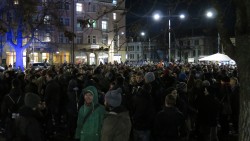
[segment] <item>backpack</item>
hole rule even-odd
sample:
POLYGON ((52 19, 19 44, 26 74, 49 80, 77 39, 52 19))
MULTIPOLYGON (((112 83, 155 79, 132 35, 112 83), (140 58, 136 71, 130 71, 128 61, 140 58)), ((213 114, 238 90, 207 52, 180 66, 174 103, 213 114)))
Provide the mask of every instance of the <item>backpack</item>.
POLYGON ((18 105, 21 98, 21 96, 18 97, 17 101, 14 101, 12 97, 9 95, 6 96, 9 97, 9 98, 12 102, 13 103, 8 109, 8 114, 11 119, 15 119, 19 117, 19 112, 18 114, 19 106, 20 105, 18 105))

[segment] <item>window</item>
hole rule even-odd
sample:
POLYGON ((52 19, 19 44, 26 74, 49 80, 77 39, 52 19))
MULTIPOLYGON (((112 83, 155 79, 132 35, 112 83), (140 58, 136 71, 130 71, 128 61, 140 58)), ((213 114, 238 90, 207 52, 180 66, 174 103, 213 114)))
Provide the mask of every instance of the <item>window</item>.
POLYGON ((187 45, 190 46, 190 41, 187 41, 187 45))
POLYGON ((65 26, 69 26, 70 24, 70 22, 69 18, 65 18, 64 20, 64 24, 65 26))
POLYGON ((129 57, 130 59, 134 59, 134 54, 130 54, 129 57))
POLYGON ((96 12, 96 5, 92 5, 92 12, 96 12))
POLYGON ((193 51, 193 57, 197 56, 196 55, 196 51, 194 49, 193 51))
POLYGON ((182 46, 183 46, 183 41, 179 41, 179 45, 182 46))
POLYGON ((67 2, 58 2, 57 4, 57 8, 60 9, 70 10, 69 9, 69 3, 67 2))
POLYGON ((60 33, 59 38, 59 43, 63 43, 64 35, 63 33, 60 33))
POLYGON ((78 37, 77 35, 77 44, 82 44, 83 42, 83 38, 80 34, 78 37))
POLYGON ((139 61, 140 56, 141 55, 137 54, 137 58, 139 61))
POLYGON ((139 46, 137 46, 137 51, 139 51, 139 46))
POLYGON ((50 24, 51 17, 48 15, 47 14, 44 18, 44 24, 50 24))
POLYGON ((108 34, 104 34, 103 36, 102 34, 102 43, 106 45, 108 44, 108 34))
POLYGON ((88 36, 88 41, 89 45, 91 42, 91 38, 92 37, 88 36))
POLYGON ((70 24, 70 19, 68 18, 60 18, 60 24, 65 26, 69 26, 70 24))
POLYGON ((92 43, 95 44, 96 44, 96 36, 93 36, 92 39, 92 43))
POLYGON ((82 3, 76 3, 76 11, 78 12, 82 12, 83 11, 83 7, 82 3))
POLYGON ((116 20, 117 16, 116 18, 116 13, 113 13, 113 20, 116 20))
POLYGON ((199 45, 199 40, 195 40, 195 45, 199 45))
POLYGON ((102 21, 102 30, 107 30, 107 21, 102 21))
POLYGON ((50 33, 45 33, 44 40, 44 42, 50 42, 51 41, 51 37, 50 33))

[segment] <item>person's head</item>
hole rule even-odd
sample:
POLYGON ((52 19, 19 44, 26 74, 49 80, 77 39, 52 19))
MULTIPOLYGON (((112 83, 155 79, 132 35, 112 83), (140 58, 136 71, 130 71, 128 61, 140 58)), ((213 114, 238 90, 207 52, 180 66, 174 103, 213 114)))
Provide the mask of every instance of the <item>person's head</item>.
POLYGON ((138 72, 136 75, 136 81, 137 83, 141 83, 144 79, 144 74, 142 72, 138 72))
POLYGON ((26 93, 25 96, 24 100, 25 106, 26 106, 33 109, 34 110, 38 107, 41 101, 40 97, 36 94, 32 93, 26 93))
POLYGON ((170 95, 170 94, 174 96, 176 99, 178 95, 176 88, 172 87, 168 88, 166 91, 166 95, 170 95))
POLYGON ((237 85, 238 85, 238 79, 235 77, 231 77, 230 80, 230 86, 233 87, 237 85))
POLYGON ((86 105, 95 104, 99 103, 98 102, 98 93, 96 87, 92 86, 90 86, 86 87, 84 90, 83 88, 84 100, 86 105))
POLYGON ((12 80, 12 88, 20 88, 21 87, 21 83, 19 79, 16 78, 12 80))
POLYGON ((145 83, 150 83, 154 81, 155 80, 155 76, 153 72, 147 72, 144 76, 145 83))
POLYGON ((112 90, 108 91, 105 95, 105 103, 104 103, 107 108, 110 109, 115 108, 120 106, 122 101, 122 90, 123 89, 119 88, 115 90, 112 90))
POLYGON ((178 92, 187 92, 187 84, 184 82, 179 82, 181 83, 177 84, 177 88, 178 92))
POLYGON ((54 75, 52 71, 50 70, 49 69, 46 73, 46 80, 48 81, 52 80, 54 75))
POLYGON ((172 94, 170 94, 166 96, 165 99, 165 106, 170 107, 171 107, 175 106, 176 102, 176 97, 172 94))

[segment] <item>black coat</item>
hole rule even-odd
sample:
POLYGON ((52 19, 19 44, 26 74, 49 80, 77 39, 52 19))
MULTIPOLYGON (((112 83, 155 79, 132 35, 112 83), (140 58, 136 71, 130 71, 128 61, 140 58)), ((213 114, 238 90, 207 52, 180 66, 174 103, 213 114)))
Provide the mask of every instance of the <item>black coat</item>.
POLYGON ((197 116, 198 120, 198 124, 201 125, 211 127, 215 127, 217 124, 218 117, 221 106, 218 100, 213 96, 209 94, 209 95, 204 96, 206 95, 200 96, 197 100, 197 104, 198 114, 197 116))
POLYGON ((181 131, 179 131, 180 127, 184 126, 185 120, 185 119, 182 113, 175 107, 164 107, 164 109, 158 113, 155 119, 154 128, 153 132, 155 137, 156 141, 179 141, 180 137, 181 131))
POLYGON ((31 108, 24 106, 19 111, 20 116, 16 121, 16 129, 17 137, 18 141, 43 141, 44 139, 43 131, 42 129, 41 122, 42 116, 39 111, 32 110, 31 108))
POLYGON ((24 97, 23 93, 20 88, 13 88, 8 95, 5 95, 5 96, 2 103, 1 108, 1 113, 4 117, 2 118, 10 117, 11 119, 11 113, 14 112, 18 112, 18 110, 22 105, 23 107, 24 101, 24 97))
POLYGON ((59 111, 60 101, 60 90, 63 88, 60 88, 59 84, 54 80, 52 80, 48 82, 45 89, 45 100, 46 106, 49 112, 56 113, 60 112, 59 111))
POLYGON ((152 123, 154 119, 155 114, 155 110, 153 102, 153 98, 151 97, 150 93, 146 87, 144 85, 141 89, 140 87, 139 89, 135 95, 134 94, 132 105, 132 118, 133 128, 139 130, 150 130, 152 127, 152 123))

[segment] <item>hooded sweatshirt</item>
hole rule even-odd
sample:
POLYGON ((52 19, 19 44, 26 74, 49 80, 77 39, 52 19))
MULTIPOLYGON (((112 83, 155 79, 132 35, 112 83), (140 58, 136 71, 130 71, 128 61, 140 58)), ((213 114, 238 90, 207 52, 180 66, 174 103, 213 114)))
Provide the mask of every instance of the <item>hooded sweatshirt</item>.
POLYGON ((92 105, 85 105, 87 104, 82 105, 79 111, 77 123, 77 125, 75 137, 76 139, 80 139, 80 141, 99 141, 101 136, 101 131, 104 117, 105 111, 105 110, 104 106, 100 105, 95 109, 94 110, 94 105, 98 104, 98 94, 97 89, 93 86, 89 86, 84 89, 83 88, 83 92, 89 91, 92 95, 93 93, 93 100, 91 104, 92 105), (91 112, 90 116, 87 119, 83 125, 83 120, 85 116, 86 116, 88 112, 91 112))

